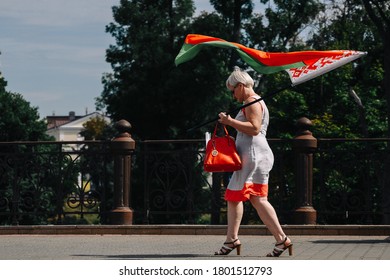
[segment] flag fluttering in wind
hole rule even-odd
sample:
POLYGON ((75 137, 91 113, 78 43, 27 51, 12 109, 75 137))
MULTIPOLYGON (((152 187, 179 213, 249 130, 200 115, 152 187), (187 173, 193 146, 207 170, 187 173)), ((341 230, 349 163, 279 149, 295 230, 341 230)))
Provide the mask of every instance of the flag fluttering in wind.
POLYGON ((256 71, 262 74, 272 74, 284 70, 288 72, 293 86, 304 82, 326 73, 358 58, 366 54, 365 52, 346 50, 315 51, 279 52, 266 52, 250 48, 237 43, 229 42, 219 38, 196 34, 188 34, 180 51, 175 60, 175 64, 178 65, 192 59, 205 47, 210 46, 224 48, 231 48, 236 50, 243 61, 244 61, 256 71))

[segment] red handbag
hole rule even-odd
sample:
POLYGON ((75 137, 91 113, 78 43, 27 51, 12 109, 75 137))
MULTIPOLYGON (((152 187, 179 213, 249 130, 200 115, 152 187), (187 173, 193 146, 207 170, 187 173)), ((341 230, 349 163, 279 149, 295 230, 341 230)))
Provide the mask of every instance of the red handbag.
POLYGON ((241 160, 237 152, 235 143, 235 139, 229 135, 227 129, 223 124, 225 135, 220 137, 216 135, 218 124, 218 122, 215 127, 214 132, 211 138, 207 143, 206 147, 206 151, 204 161, 204 170, 208 172, 232 172, 242 169, 241 160))

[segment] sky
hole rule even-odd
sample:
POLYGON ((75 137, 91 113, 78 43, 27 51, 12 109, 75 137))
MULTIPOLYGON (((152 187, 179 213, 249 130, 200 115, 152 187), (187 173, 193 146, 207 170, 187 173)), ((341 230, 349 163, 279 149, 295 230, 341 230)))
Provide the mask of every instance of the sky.
MULTIPOLYGON (((105 26, 113 21, 112 14, 112 6, 118 5, 121 0, 0 0, 0 72, 8 83, 6 90, 15 93, 20 93, 30 106, 38 108, 40 118, 53 115, 68 115, 71 110, 78 115, 95 112, 95 98, 100 96, 103 88, 101 81, 103 73, 111 72, 111 67, 105 60, 105 52, 109 45, 115 43, 111 35, 105 32, 105 26)), ((198 12, 205 10, 212 10, 208 0, 194 0, 198 12)))

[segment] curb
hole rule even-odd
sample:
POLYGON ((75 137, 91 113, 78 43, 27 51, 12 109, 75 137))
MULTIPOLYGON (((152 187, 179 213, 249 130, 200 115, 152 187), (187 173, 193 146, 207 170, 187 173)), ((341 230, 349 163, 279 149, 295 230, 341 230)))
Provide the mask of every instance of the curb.
MULTIPOLYGON (((104 234, 113 235, 226 235, 226 225, 38 225, 26 226, 22 226, 0 226, 0 235, 106 235, 104 234)), ((341 235, 382 236, 390 236, 390 225, 283 225, 284 232, 289 235, 341 235)), ((264 225, 242 225, 240 228, 240 235, 270 235, 270 233, 264 225)))

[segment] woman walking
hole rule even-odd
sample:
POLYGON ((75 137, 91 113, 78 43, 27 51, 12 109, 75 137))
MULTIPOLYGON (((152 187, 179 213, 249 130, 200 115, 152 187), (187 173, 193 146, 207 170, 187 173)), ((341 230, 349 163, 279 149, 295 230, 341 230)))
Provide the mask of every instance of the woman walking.
MULTIPOLYGON (((279 257, 285 250, 289 249, 289 255, 292 255, 292 242, 284 233, 274 209, 267 199, 268 193, 268 185, 269 173, 273 166, 274 158, 272 151, 269 146, 266 138, 266 134, 269 120, 269 113, 267 108, 265 102, 262 100, 241 110, 234 119, 222 111, 219 115, 219 122, 232 127, 237 130, 236 145, 242 161, 242 169, 234 172, 225 192, 225 198, 228 208, 228 223, 226 239, 223 245, 219 251, 215 252, 215 255, 227 255, 236 248, 238 256, 241 250, 241 243, 238 237, 239 229, 243 214, 243 202, 249 200, 252 205, 256 210, 260 218, 275 238, 276 242, 273 250, 265 256, 270 257, 279 257)), ((253 90, 254 82, 248 73, 235 66, 234 70, 226 81, 226 86, 232 93, 234 98, 239 102, 248 103, 260 98, 253 90)))

